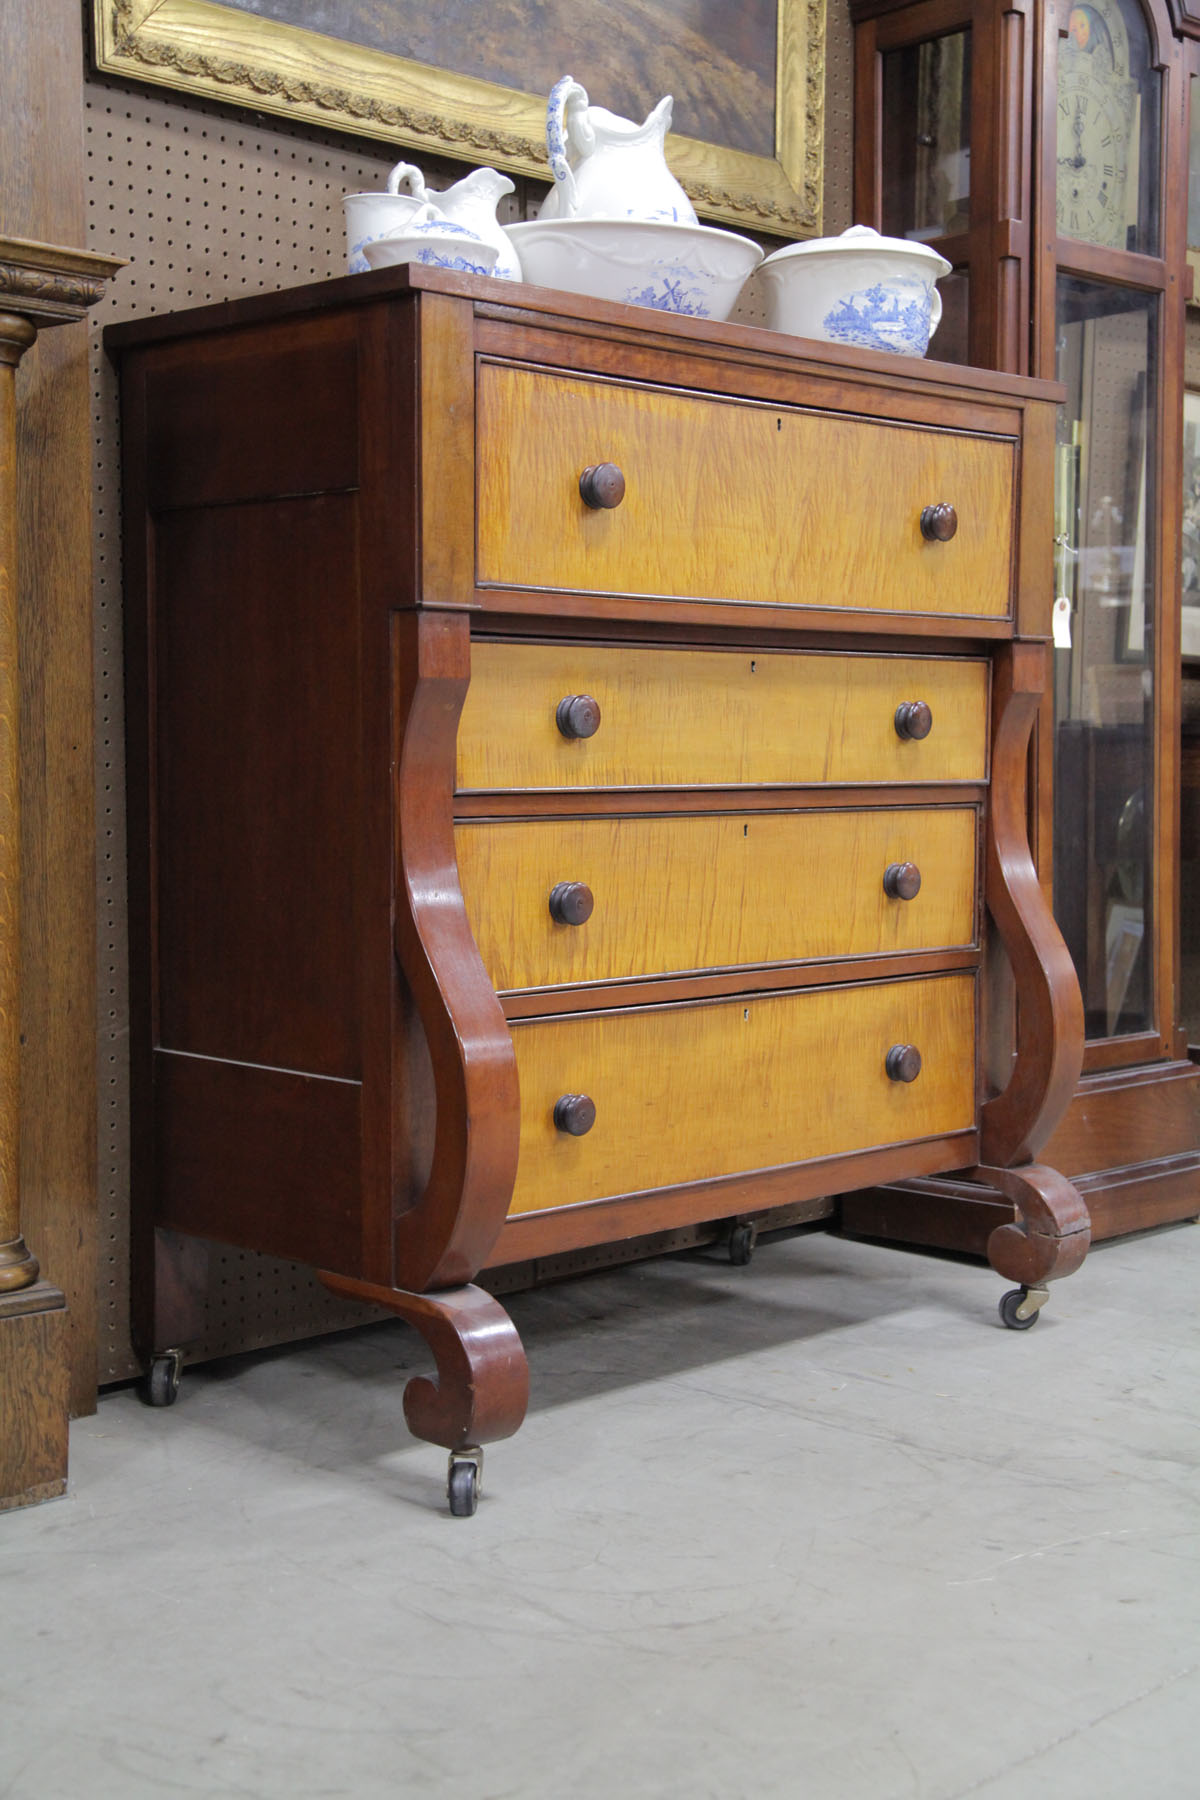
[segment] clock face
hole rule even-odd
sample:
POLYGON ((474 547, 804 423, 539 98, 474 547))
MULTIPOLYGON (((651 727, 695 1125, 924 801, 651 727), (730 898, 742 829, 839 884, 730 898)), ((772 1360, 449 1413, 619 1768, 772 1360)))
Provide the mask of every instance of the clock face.
POLYGON ((1117 0, 1100 0, 1092 4, 1077 4, 1070 11, 1067 34, 1060 47, 1057 92, 1057 227, 1059 234, 1107 248, 1126 248, 1128 236, 1131 156, 1137 155, 1133 140, 1138 114, 1136 83, 1128 78, 1128 36, 1117 0))
POLYGON ((1127 187, 1132 106, 1114 84, 1095 79, 1097 72, 1086 67, 1060 68, 1058 84, 1057 171, 1057 227, 1060 234, 1105 247, 1125 248, 1127 239, 1127 187))

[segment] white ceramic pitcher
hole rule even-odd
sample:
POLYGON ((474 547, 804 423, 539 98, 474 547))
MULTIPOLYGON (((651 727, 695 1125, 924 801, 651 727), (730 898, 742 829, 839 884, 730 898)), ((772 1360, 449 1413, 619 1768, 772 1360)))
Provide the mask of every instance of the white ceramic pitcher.
POLYGON ((542 219, 595 218, 628 218, 662 220, 697 225, 696 212, 682 187, 668 169, 664 144, 671 121, 673 97, 662 98, 641 126, 590 104, 586 90, 572 76, 563 76, 550 92, 547 114, 547 147, 555 184, 539 211, 542 219))
POLYGON ((475 169, 448 189, 438 191, 427 188, 421 171, 413 165, 398 164, 389 177, 389 190, 394 193, 405 192, 419 202, 432 205, 443 218, 464 228, 497 250, 497 260, 492 273, 496 278, 520 280, 521 274, 516 254, 496 216, 497 205, 500 199, 514 191, 514 183, 506 176, 490 168, 475 169))

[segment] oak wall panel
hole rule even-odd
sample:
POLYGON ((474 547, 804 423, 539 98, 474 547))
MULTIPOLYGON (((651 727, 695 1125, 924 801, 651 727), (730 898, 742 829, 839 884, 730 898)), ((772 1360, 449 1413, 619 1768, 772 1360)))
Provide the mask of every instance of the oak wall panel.
MULTIPOLYGON (((22 1231, 48 1282, 67 1295, 68 1314, 53 1321, 56 1346, 65 1328, 72 1411, 89 1412, 95 1405, 96 1138, 93 772, 87 327, 81 323, 43 331, 17 370, 20 588, 22 876, 22 1231)), ((0 109, 0 233, 75 248, 86 248, 83 170, 82 27, 78 0, 43 0, 42 5, 5 8, 4 101, 0 109)))

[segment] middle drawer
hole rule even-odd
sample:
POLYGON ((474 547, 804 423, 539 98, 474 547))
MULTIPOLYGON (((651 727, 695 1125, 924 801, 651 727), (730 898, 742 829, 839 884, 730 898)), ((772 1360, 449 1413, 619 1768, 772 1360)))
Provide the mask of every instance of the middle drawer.
POLYGON ((846 652, 763 652, 642 645, 546 644, 475 640, 470 680, 458 731, 457 784, 460 792, 521 791, 646 787, 973 782, 987 779, 989 664, 983 659, 846 652), (928 713, 923 737, 903 734, 897 710, 920 702, 928 713), (563 710, 582 697, 592 713, 581 736, 563 710))
POLYGON ((658 974, 973 946, 977 935, 977 809, 958 806, 540 820, 461 821, 455 831, 460 880, 469 919, 492 986, 501 991, 626 979, 658 974), (590 911, 581 924, 567 923, 591 901, 590 911))

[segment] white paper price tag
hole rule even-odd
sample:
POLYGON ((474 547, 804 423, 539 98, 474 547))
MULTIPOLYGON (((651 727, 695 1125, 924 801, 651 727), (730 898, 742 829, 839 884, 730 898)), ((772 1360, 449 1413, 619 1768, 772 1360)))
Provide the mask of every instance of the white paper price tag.
POLYGON ((1071 649, 1071 603, 1067 596, 1059 596, 1054 603, 1052 611, 1052 635, 1054 648, 1071 649))

